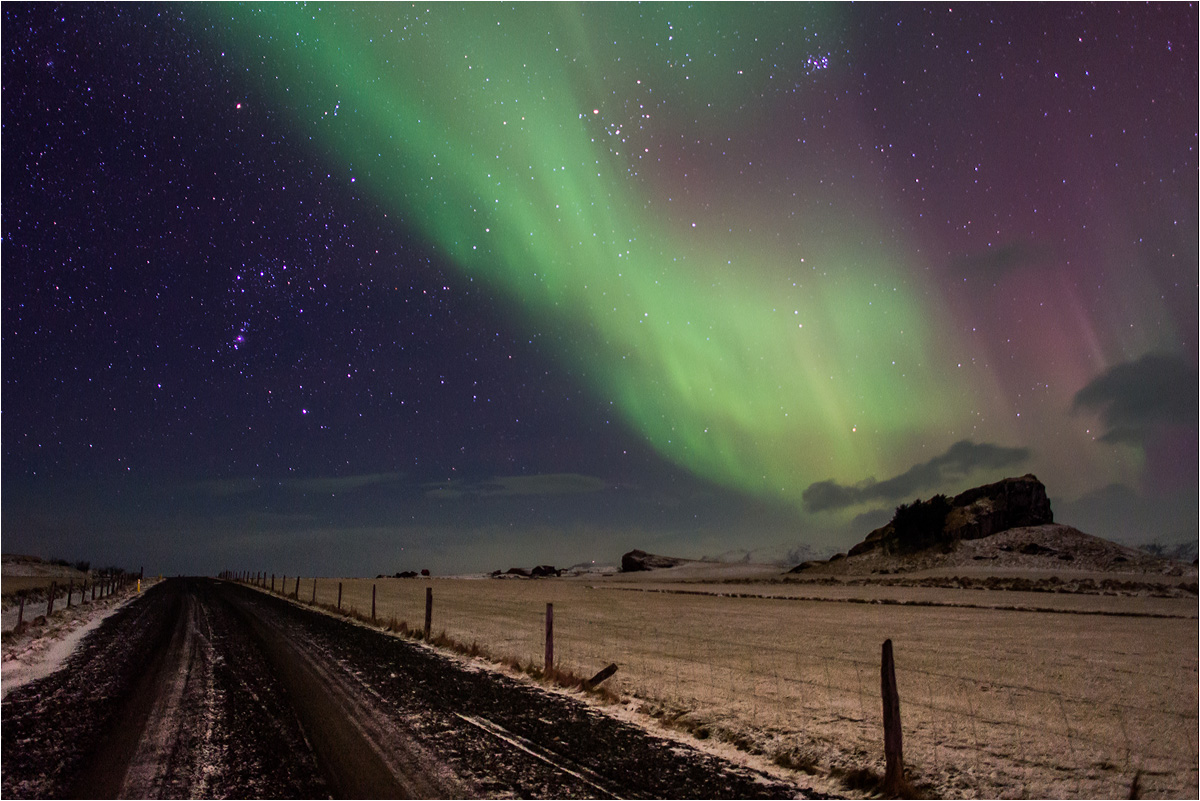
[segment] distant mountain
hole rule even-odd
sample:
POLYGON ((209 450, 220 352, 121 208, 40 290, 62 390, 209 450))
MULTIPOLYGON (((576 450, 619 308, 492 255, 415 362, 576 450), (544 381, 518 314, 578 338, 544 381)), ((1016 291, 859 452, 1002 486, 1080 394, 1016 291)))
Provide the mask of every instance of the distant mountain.
POLYGON ((702 561, 715 561, 723 563, 741 563, 789 566, 808 560, 827 558, 837 552, 833 547, 815 548, 806 542, 794 545, 775 545, 752 549, 732 549, 711 557, 702 557, 702 561))
POLYGON ((1180 543, 1164 543, 1156 542, 1137 546, 1142 550, 1155 556, 1180 562, 1191 563, 1197 560, 1200 542, 1195 541, 1180 543))

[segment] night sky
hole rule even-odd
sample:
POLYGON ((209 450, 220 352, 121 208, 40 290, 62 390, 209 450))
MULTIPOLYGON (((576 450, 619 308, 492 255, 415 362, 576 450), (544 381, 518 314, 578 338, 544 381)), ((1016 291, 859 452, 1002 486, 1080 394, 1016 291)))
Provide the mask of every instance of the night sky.
POLYGON ((2 82, 2 549, 173 573, 243 569, 307 575, 368 574, 426 568, 445 573, 615 560, 630 547, 675 555, 797 559, 849 548, 904 502, 1032 471, 1047 485, 1057 521, 1128 543, 1197 541, 1198 17, 1195 5, 568 5, 101 6, 4 3, 2 82))

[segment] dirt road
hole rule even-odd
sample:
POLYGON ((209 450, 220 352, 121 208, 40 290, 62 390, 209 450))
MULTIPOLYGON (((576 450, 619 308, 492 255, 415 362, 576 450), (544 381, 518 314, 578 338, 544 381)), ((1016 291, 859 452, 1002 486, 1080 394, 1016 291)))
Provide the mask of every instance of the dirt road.
POLYGON ((416 645, 284 602, 242 586, 204 579, 174 579, 159 584, 110 618, 84 642, 62 671, 13 691, 2 703, 2 788, 4 797, 728 797, 797 797, 803 790, 626 725, 569 698, 463 665, 416 645))

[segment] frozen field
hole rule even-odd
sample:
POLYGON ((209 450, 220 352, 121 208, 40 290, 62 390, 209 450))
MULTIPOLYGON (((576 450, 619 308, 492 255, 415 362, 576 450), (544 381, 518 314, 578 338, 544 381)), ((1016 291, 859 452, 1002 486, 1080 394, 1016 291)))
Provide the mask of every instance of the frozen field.
MULTIPOLYGON (((379 621, 397 618, 418 629, 423 625, 426 587, 433 590, 433 631, 523 662, 542 664, 546 603, 554 603, 555 662, 586 677, 613 661, 621 668, 607 685, 634 699, 643 711, 699 737, 729 741, 795 769, 821 774, 863 767, 883 771, 879 662, 882 641, 893 639, 904 732, 905 761, 912 779, 938 795, 1022 797, 1126 797, 1136 772, 1143 797, 1196 797, 1200 787, 1197 770, 1197 599, 902 587, 805 584, 660 582, 650 577, 595 576, 566 579, 343 579, 342 605, 370 615, 373 584, 379 621)), ((339 579, 318 579, 316 601, 336 604, 339 579)), ((299 600, 311 600, 314 579, 301 580, 299 600)))

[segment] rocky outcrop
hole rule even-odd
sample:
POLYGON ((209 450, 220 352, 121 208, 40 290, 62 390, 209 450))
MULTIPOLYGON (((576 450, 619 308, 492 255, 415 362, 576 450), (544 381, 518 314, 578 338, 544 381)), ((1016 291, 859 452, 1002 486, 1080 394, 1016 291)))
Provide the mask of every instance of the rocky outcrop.
POLYGON ((673 567, 695 561, 688 559, 650 554, 640 550, 636 549, 622 555, 621 571, 626 573, 652 570, 673 567))
POLYGON ((999 482, 971 489, 957 495, 951 502, 952 508, 947 516, 944 532, 948 540, 977 539, 1013 528, 1054 523, 1051 507, 1045 487, 1033 474, 1020 477, 1005 479, 999 482))
POLYGON ((1014 528, 1043 525, 1053 523, 1053 516, 1044 485, 1032 473, 966 490, 948 501, 942 496, 900 507, 892 521, 868 534, 864 541, 850 549, 849 556, 855 556, 882 548, 886 552, 910 551, 914 532, 905 529, 904 520, 937 520, 941 523, 926 523, 937 529, 917 532, 921 548, 948 545, 956 541, 978 539, 1014 528), (940 508, 948 505, 943 518, 940 508))

